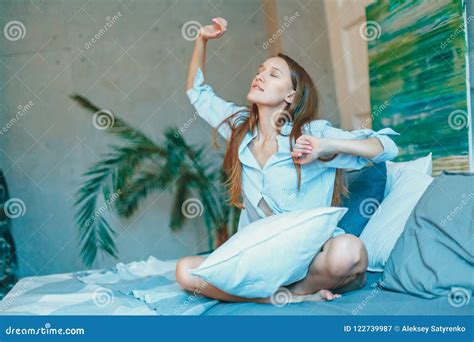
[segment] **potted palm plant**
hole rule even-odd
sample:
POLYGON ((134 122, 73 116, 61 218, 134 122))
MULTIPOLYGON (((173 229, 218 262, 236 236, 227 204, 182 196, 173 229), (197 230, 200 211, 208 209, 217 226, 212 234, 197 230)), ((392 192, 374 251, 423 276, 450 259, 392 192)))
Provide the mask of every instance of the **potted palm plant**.
POLYGON ((105 209, 121 218, 130 218, 137 212, 140 205, 152 193, 156 191, 174 192, 169 227, 173 230, 181 228, 188 219, 196 216, 196 211, 203 216, 207 230, 209 250, 215 249, 228 238, 229 227, 232 233, 236 231, 240 210, 229 205, 226 189, 227 178, 223 169, 203 162, 202 155, 205 148, 188 145, 176 128, 169 128, 164 132, 165 139, 163 144, 158 144, 148 137, 141 131, 133 127, 109 111, 100 108, 78 94, 70 96, 76 103, 93 114, 94 123, 101 126, 102 130, 119 138, 119 142, 109 146, 110 151, 104 154, 101 160, 96 162, 83 174, 84 182, 75 194, 74 204, 76 208, 75 223, 80 235, 81 259, 86 266, 91 266, 100 251, 116 258, 118 253, 115 240, 118 231, 111 226, 104 215, 105 209))
POLYGON ((11 219, 17 217, 22 211, 24 214, 24 208, 21 210, 21 205, 16 201, 19 199, 10 199, 6 179, 1 168, 0 171, 0 301, 13 287, 17 280, 16 272, 17 270, 17 258, 15 245, 11 229, 11 219))

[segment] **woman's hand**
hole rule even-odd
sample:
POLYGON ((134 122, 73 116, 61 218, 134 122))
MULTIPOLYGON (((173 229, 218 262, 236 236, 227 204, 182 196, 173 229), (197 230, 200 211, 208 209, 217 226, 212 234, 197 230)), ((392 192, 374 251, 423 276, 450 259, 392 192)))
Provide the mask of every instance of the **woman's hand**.
POLYGON ((214 24, 210 25, 203 26, 200 30, 199 35, 199 37, 205 39, 205 40, 214 39, 220 38, 225 32, 227 29, 227 22, 224 18, 218 17, 220 18, 213 18, 212 20, 214 24))
POLYGON ((315 160, 319 159, 322 161, 326 161, 332 159, 338 152, 335 147, 333 143, 332 139, 324 138, 319 138, 309 135, 302 135, 296 140, 294 148, 291 154, 295 161, 295 163, 302 164, 306 164, 315 160))

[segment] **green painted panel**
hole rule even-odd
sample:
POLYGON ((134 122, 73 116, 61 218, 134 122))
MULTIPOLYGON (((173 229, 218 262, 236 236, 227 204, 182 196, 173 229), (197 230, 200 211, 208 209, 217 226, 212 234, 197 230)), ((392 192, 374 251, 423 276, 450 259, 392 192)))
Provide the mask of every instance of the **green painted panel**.
POLYGON ((400 148, 400 154, 396 161, 411 160, 433 152, 433 173, 438 174, 442 169, 453 170, 469 170, 469 117, 471 113, 468 108, 467 49, 465 29, 466 18, 465 3, 461 0, 441 0, 437 1, 425 0, 415 1, 383 0, 368 6, 366 10, 367 18, 366 35, 369 51, 370 90, 373 128, 391 127, 401 134, 394 139, 400 148))

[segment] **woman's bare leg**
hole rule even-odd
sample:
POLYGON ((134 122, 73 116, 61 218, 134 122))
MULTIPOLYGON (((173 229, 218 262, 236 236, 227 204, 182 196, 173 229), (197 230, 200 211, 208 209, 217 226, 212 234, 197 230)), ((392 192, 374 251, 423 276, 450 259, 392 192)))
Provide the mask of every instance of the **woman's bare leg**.
MULTIPOLYGON (((288 289, 288 293, 282 295, 289 297, 287 302, 299 302, 308 300, 312 301, 331 300, 341 296, 333 294, 330 290, 341 293, 360 288, 365 284, 365 273, 368 261, 366 250, 361 240, 350 234, 343 234, 329 240, 325 243, 321 252, 317 253, 311 264, 307 276, 303 279, 278 290, 288 289)), ((190 270, 197 268, 206 258, 199 256, 191 256, 179 259, 176 269, 176 280, 184 289, 207 297, 223 301, 234 302, 246 302, 271 303, 273 298, 247 298, 232 295, 221 290, 197 276, 191 275, 190 270)))
POLYGON ((221 290, 197 276, 191 275, 190 270, 198 267, 205 259, 205 257, 197 256, 191 256, 180 259, 178 262, 176 269, 176 280, 185 290, 197 293, 207 297, 223 301, 236 302, 247 302, 270 303, 269 298, 245 298, 232 295, 221 290))
POLYGON ((367 268, 368 260, 367 252, 363 243, 360 239, 351 234, 344 234, 329 239, 324 245, 322 251, 317 254, 311 264, 307 276, 303 279, 290 285, 286 286, 292 293, 303 295, 314 293, 322 289, 327 289, 332 290, 337 293, 341 293, 361 288, 365 283, 365 273, 367 268))
POLYGON ((176 280, 185 290, 193 292, 196 294, 223 301, 232 302, 246 302, 286 304, 291 302, 314 301, 320 301, 336 299, 338 296, 333 295, 330 291, 326 290, 317 291, 311 295, 298 295, 290 292, 284 288, 280 288, 274 296, 273 302, 272 297, 262 298, 249 298, 241 297, 229 294, 212 285, 201 278, 190 273, 190 270, 198 267, 206 258, 199 256, 190 256, 181 259, 178 261, 176 269, 176 280), (279 299, 280 296, 284 298, 279 299))

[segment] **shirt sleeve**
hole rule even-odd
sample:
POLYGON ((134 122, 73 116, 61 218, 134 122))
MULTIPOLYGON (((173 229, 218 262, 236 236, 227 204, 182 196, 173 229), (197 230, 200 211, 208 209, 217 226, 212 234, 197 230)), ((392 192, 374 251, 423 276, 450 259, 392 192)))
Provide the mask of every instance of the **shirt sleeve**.
MULTIPOLYGON (((193 87, 186 91, 188 97, 191 103, 195 108, 199 116, 206 121, 213 127, 216 128, 221 122, 232 114, 239 111, 248 109, 244 106, 239 106, 231 102, 227 102, 216 95, 213 89, 210 85, 204 83, 204 77, 201 68, 198 68, 193 83, 193 87)), ((230 140, 231 130, 228 124, 222 124, 218 131, 226 140, 230 140)), ((244 114, 245 110, 241 115, 248 115, 248 111, 244 114)))
POLYGON ((388 135, 400 135, 392 129, 387 127, 377 131, 374 131, 370 129, 363 129, 351 131, 346 131, 332 126, 329 121, 323 120, 315 120, 309 124, 309 134, 323 138, 346 139, 365 139, 374 137, 378 138, 384 148, 382 152, 370 159, 354 155, 340 153, 333 159, 327 162, 323 162, 321 163, 327 167, 350 169, 360 169, 370 162, 376 163, 394 159, 399 153, 398 148, 394 141, 388 135))

